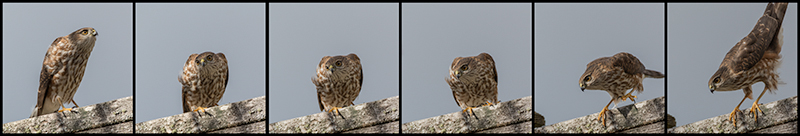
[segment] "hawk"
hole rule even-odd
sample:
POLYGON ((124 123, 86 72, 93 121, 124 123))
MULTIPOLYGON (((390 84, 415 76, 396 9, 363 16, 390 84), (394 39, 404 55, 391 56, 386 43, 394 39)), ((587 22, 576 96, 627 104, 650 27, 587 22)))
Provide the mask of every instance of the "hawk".
POLYGON ((587 67, 584 73, 579 80, 579 85, 582 92, 586 89, 593 90, 603 90, 609 93, 611 97, 611 101, 603 108, 598 116, 598 120, 602 120, 602 123, 605 127, 605 120, 604 116, 606 111, 608 111, 608 106, 613 102, 616 104, 629 98, 633 101, 636 96, 630 95, 635 91, 640 94, 643 90, 642 80, 646 77, 653 78, 664 78, 663 74, 657 71, 646 69, 644 65, 633 55, 625 52, 621 52, 609 57, 604 57, 596 59, 587 64, 587 67), (625 94, 628 89, 632 89, 629 93, 625 94))
POLYGON ((751 107, 750 112, 754 114, 754 118, 757 122, 757 115, 756 110, 763 113, 758 106, 758 102, 766 90, 772 92, 776 90, 779 83, 779 75, 776 70, 780 64, 782 40, 782 30, 781 25, 788 3, 769 3, 763 15, 749 34, 733 46, 725 56, 717 71, 711 77, 708 82, 711 93, 715 91, 733 91, 742 89, 745 95, 742 100, 729 115, 729 118, 736 127, 735 113, 739 111, 739 107, 746 98, 753 99, 751 95, 752 91, 751 85, 760 82, 764 83, 765 87, 761 94, 751 107))
POLYGON ((77 108, 78 106, 73 99, 73 97, 82 80, 87 62, 95 44, 97 33, 95 29, 90 27, 85 27, 77 30, 65 36, 56 38, 51 44, 45 55, 43 62, 42 69, 40 73, 40 82, 37 97, 37 103, 30 117, 32 118, 41 115, 55 112, 70 111, 73 108, 67 108, 62 104, 72 102, 77 108), (59 106, 62 108, 60 111, 59 106))
POLYGON ((183 112, 198 111, 202 112, 209 107, 217 106, 224 93, 227 86, 229 74, 227 62, 225 55, 222 53, 205 52, 198 54, 191 54, 184 65, 183 70, 178 80, 182 85, 182 98, 183 112))
POLYGON ((497 82, 498 84, 497 72, 493 58, 487 53, 480 53, 478 56, 458 57, 453 60, 449 69, 449 76, 444 79, 449 85, 452 91, 453 96, 458 106, 465 112, 469 111, 468 115, 473 114, 472 109, 477 107, 491 105, 498 103, 497 82))
POLYGON ((351 53, 345 56, 340 55, 338 56, 327 56, 323 57, 316 68, 316 77, 312 78, 312 83, 316 86, 318 102, 320 110, 331 112, 335 111, 340 115, 338 109, 346 106, 353 105, 353 101, 358 97, 363 83, 363 74, 360 59, 356 54, 351 53))

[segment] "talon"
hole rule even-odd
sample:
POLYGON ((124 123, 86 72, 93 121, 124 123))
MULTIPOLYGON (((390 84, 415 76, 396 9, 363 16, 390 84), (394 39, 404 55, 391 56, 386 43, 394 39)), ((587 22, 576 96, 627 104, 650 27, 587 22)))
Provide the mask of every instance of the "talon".
POLYGON ((604 127, 606 126, 605 124, 605 120, 604 115, 605 117, 605 112, 608 111, 607 106, 602 110, 601 110, 600 114, 598 116, 598 120, 601 120, 604 127))
POLYGON ((468 110, 470 115, 471 114, 473 113, 472 109, 474 108, 472 107, 468 107, 463 110, 461 111, 463 112, 467 112, 468 110))
MULTIPOLYGON (((60 111, 59 109, 58 112, 68 111, 72 111, 74 107, 75 108, 79 108, 78 107, 76 103, 75 106, 72 108, 66 108, 62 103, 61 106, 62 107, 60 111)), ((75 102, 73 101, 72 101, 73 103, 75 102)))
POLYGON ((601 111, 598 116, 598 120, 601 120, 601 122, 605 128, 606 125, 605 124, 605 112, 608 111, 608 107, 611 103, 612 102, 613 102, 613 98, 612 101, 610 101, 601 111))
POLYGON ((57 112, 69 111, 72 111, 74 109, 72 108, 62 108, 62 109, 57 112))
POLYGON ((630 94, 632 93, 629 93, 623 96, 621 96, 621 98, 624 102, 626 99, 629 99, 635 102, 634 98, 637 98, 638 97, 630 94))
POLYGON ((198 107, 194 110, 192 111, 196 111, 205 112, 205 109, 208 109, 205 107, 198 107))
POLYGON ((494 105, 494 104, 488 101, 483 105, 481 106, 489 106, 494 105))
POLYGON ((754 120, 757 122, 758 113, 759 112, 763 114, 763 110, 762 112, 759 106, 761 105, 756 102, 755 101, 750 109, 750 114, 751 112, 754 116, 754 120), (759 111, 757 113, 756 110, 759 111))
POLYGON ((335 110, 335 114, 333 115, 339 114, 337 115, 341 115, 338 109, 341 109, 341 107, 332 107, 329 111, 328 109, 329 114, 330 112, 334 112, 335 110))
POLYGON ((734 126, 735 128, 736 126, 736 119, 735 121, 736 112, 740 112, 739 108, 738 110, 738 105, 737 108, 732 111, 729 116, 729 120, 731 120, 734 126))

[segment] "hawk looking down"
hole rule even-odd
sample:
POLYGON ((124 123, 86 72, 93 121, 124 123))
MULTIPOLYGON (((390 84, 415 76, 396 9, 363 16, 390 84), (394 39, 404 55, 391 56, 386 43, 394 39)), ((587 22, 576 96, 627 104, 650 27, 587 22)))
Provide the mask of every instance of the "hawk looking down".
POLYGON ((491 55, 487 53, 480 53, 478 56, 458 57, 454 59, 449 69, 449 76, 445 78, 446 81, 449 85, 452 91, 453 96, 458 106, 465 112, 469 111, 468 115, 473 114, 472 109, 481 106, 492 105, 498 103, 497 92, 497 71, 495 67, 495 63, 491 55))
POLYGON ((182 98, 183 112, 198 111, 202 112, 209 107, 217 106, 223 95, 227 86, 229 72, 226 58, 223 53, 204 52, 200 54, 191 54, 187 60, 181 74, 178 79, 182 86, 182 98))
POLYGON ((608 92, 611 97, 611 101, 603 108, 598 116, 598 120, 602 120, 602 123, 605 127, 605 120, 604 115, 612 101, 616 104, 629 98, 633 101, 637 97, 630 94, 636 91, 640 94, 643 90, 642 80, 646 77, 655 78, 662 78, 665 76, 659 72, 653 70, 645 69, 645 67, 634 55, 624 52, 620 52, 611 57, 603 57, 594 60, 588 64, 585 72, 579 80, 579 85, 582 91, 586 89, 593 90, 602 90, 608 92), (629 93, 625 94, 626 90, 633 88, 629 93))
POLYGON ((758 102, 763 94, 768 90, 771 92, 777 90, 777 84, 779 84, 779 75, 776 70, 780 62, 780 53, 782 45, 782 29, 781 25, 787 8, 788 3, 769 3, 764 13, 750 33, 735 45, 725 56, 717 71, 711 77, 708 82, 709 88, 712 93, 715 91, 732 91, 742 89, 745 95, 742 100, 729 115, 729 118, 736 127, 735 113, 739 111, 739 107, 746 98, 752 99, 752 90, 751 85, 760 82, 764 83, 765 87, 761 94, 751 107, 749 112, 754 113, 754 119, 757 121, 758 114, 756 110, 763 113, 758 106, 758 102))
POLYGON ((327 56, 323 57, 316 68, 316 74, 315 78, 312 78, 312 82, 316 87, 318 99, 319 107, 321 111, 326 111, 331 112, 335 111, 341 115, 337 110, 345 106, 354 105, 353 101, 358 97, 363 83, 363 74, 360 59, 356 54, 351 53, 345 56, 327 56))
POLYGON ((72 102, 77 108, 78 106, 73 99, 73 97, 82 80, 87 62, 92 50, 95 45, 96 37, 98 34, 94 28, 86 27, 77 30, 65 36, 56 38, 51 44, 46 53, 40 74, 40 78, 36 105, 33 112, 30 117, 32 118, 41 115, 55 112, 70 111, 73 108, 67 108, 62 104, 72 102), (59 106, 63 109, 58 111, 59 106))

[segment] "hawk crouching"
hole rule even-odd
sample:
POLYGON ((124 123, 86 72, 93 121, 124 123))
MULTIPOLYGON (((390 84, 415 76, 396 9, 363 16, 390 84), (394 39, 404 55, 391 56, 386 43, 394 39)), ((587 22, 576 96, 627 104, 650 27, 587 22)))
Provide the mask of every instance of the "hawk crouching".
POLYGON ((732 91, 742 89, 745 95, 742 100, 729 115, 729 120, 731 120, 736 127, 735 113, 739 111, 739 107, 746 98, 752 99, 752 90, 751 85, 760 82, 764 83, 765 87, 761 94, 751 107, 749 112, 754 113, 754 119, 757 121, 758 114, 756 110, 763 113, 758 106, 759 100, 767 90, 773 91, 777 90, 777 84, 779 84, 779 75, 776 70, 780 62, 780 54, 782 43, 782 29, 781 25, 788 3, 769 3, 764 13, 750 33, 735 45, 725 56, 717 71, 711 77, 708 82, 711 93, 715 91, 732 91))
POLYGON ((581 77, 579 81, 579 85, 582 91, 586 89, 593 90, 600 90, 607 91, 611 97, 611 101, 603 108, 598 116, 598 120, 602 120, 602 125, 606 127, 604 115, 612 101, 616 104, 629 98, 633 101, 637 97, 630 94, 636 91, 640 94, 643 90, 642 80, 646 77, 655 78, 662 78, 665 76, 659 72, 653 70, 645 69, 645 67, 634 55, 624 52, 620 52, 611 57, 603 57, 594 60, 588 64, 585 72, 581 77), (629 93, 625 94, 626 90, 633 88, 629 93))

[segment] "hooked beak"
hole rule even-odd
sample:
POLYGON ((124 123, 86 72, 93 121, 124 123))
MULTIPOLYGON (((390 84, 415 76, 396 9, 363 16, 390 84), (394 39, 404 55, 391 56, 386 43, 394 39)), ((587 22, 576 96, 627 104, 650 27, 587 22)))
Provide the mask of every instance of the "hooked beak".
POLYGON ((204 66, 206 64, 205 59, 201 59, 200 62, 201 66, 204 66))
POLYGON ((709 85, 710 91, 712 93, 712 95, 715 90, 716 86, 712 85, 709 85))
POLYGON ((455 71, 456 78, 459 78, 459 80, 461 75, 460 71, 455 71))
POLYGON ((331 72, 334 72, 335 68, 333 65, 329 65, 328 68, 331 72))
POLYGON ((585 89, 585 85, 584 84, 580 84, 580 88, 583 93, 585 89))

